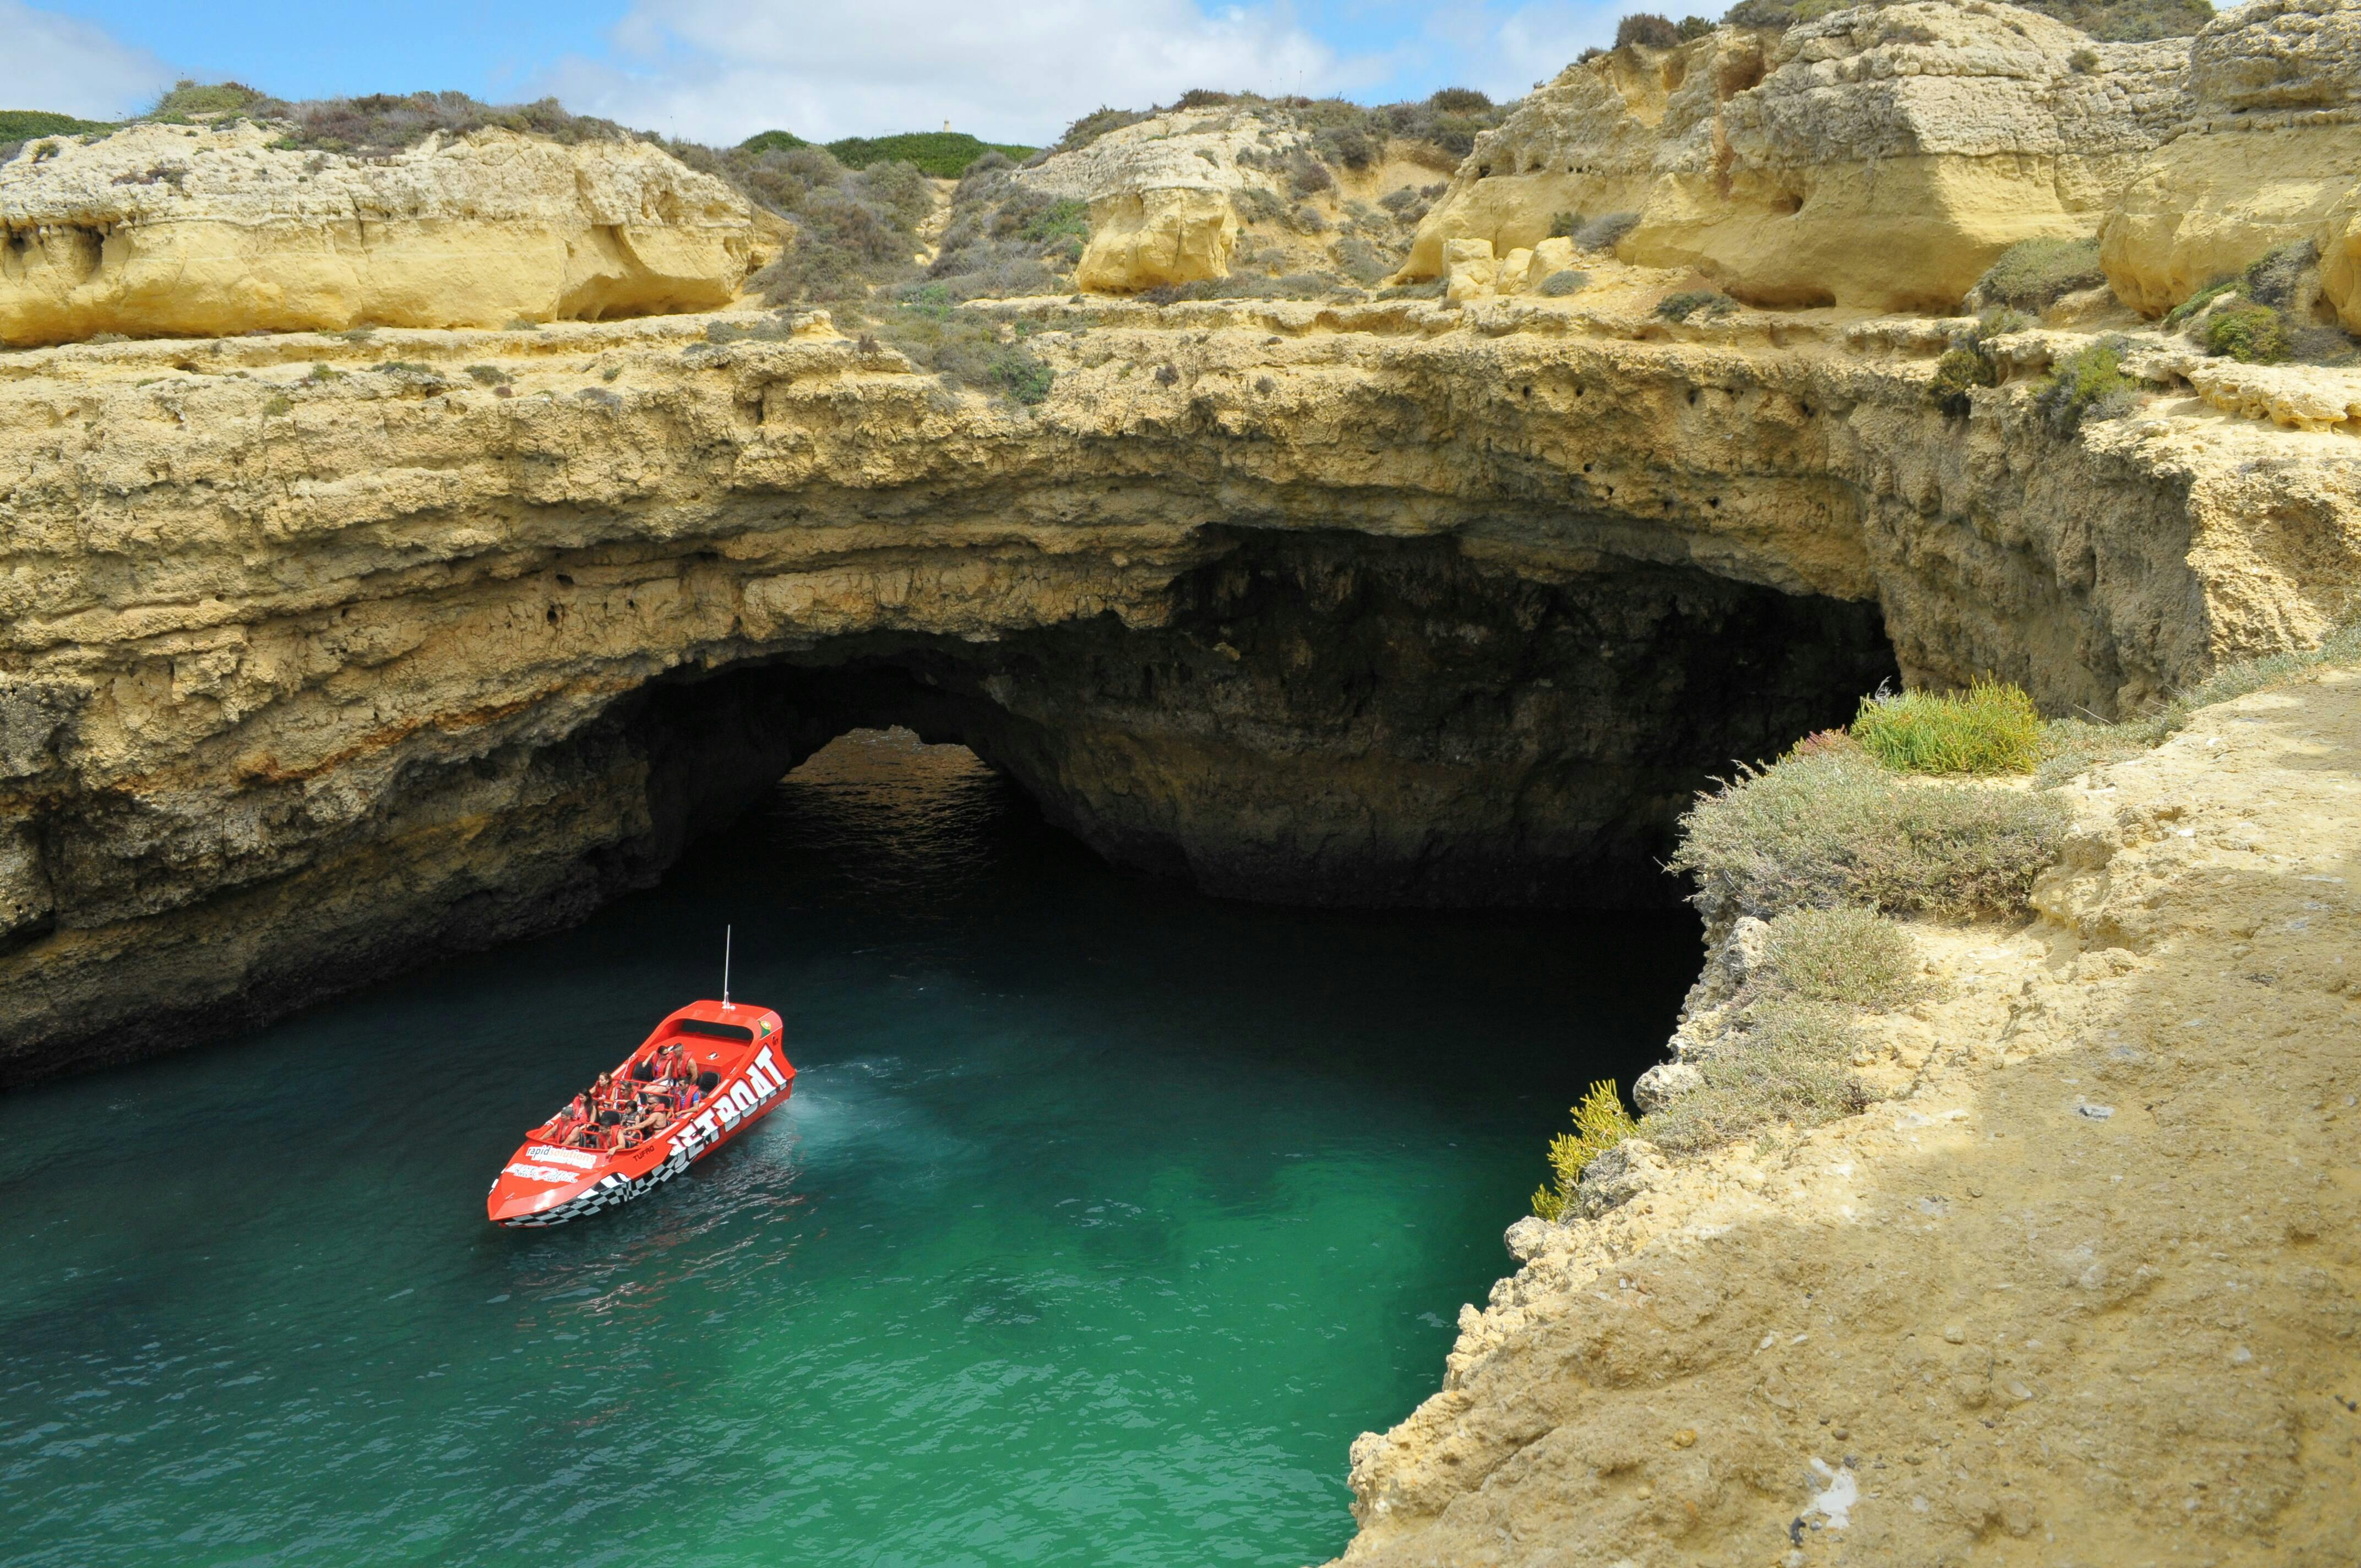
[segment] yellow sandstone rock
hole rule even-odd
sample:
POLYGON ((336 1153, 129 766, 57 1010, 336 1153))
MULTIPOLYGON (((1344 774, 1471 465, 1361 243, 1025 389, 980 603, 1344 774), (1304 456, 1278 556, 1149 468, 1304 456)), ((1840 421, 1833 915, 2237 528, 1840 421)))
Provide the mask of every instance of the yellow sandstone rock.
POLYGON ((1092 236, 1077 269, 1077 285, 1086 291, 1117 292, 1226 277, 1238 229, 1236 215, 1225 193, 1201 188, 1169 187, 1117 192, 1092 205, 1092 236))
POLYGON ((1092 233, 1077 267, 1077 284, 1087 291, 1125 292, 1226 277, 1240 228, 1232 196, 1248 188, 1277 195, 1271 178, 1240 155, 1272 150, 1282 154, 1305 139, 1300 131, 1274 129, 1252 114, 1220 106, 1202 112, 1176 112, 1106 133, 1078 150, 1058 155, 1012 176, 1017 182, 1052 196, 1087 203, 1092 233))
POLYGON ((1444 257, 1446 277, 1446 300, 1456 303, 1491 292, 1497 271, 1491 241, 1481 239, 1456 239, 1444 243, 1444 257))
POLYGON ((1537 245, 1560 216, 1634 216, 1615 254, 1636 265, 1695 269, 1741 300, 1768 305, 1839 304, 1883 311, 1951 307, 2003 250, 2024 238, 2088 236, 2156 138, 2177 118, 2183 43, 2097 44, 2065 24, 2011 6, 1916 3, 1837 12, 1795 27, 1774 39, 1729 27, 1670 51, 1621 50, 1570 67, 1478 143, 1417 236, 1404 276, 1440 276, 1445 241, 1480 236, 1499 251, 1537 245))
POLYGON ((140 124, 86 145, 68 137, 33 143, 0 170, 0 342, 37 345, 111 333, 200 336, 358 326, 490 326, 515 320, 598 319, 720 307, 732 299, 763 244, 753 213, 723 181, 690 170, 657 148, 639 142, 588 142, 568 147, 494 128, 453 140, 437 136, 382 161, 277 148, 271 129, 244 122, 221 128, 140 124))
POLYGON ((2210 22, 2191 44, 2189 119, 2147 159, 2102 231, 2102 266, 2120 299, 2151 316, 2167 311, 2214 280, 2235 274, 2280 247, 2312 240, 2322 250, 2322 294, 2349 329, 2361 323, 2361 5, 2352 0, 2257 0, 2210 22))

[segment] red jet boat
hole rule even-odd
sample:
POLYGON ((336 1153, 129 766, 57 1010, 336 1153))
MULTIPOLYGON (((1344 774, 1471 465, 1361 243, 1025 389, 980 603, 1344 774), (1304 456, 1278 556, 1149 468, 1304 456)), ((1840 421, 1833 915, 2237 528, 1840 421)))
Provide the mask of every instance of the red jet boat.
POLYGON ((506 1227, 535 1227, 557 1224, 639 1197, 753 1125, 788 1098, 796 1070, 782 1055, 783 1022, 774 1011, 745 1004, 700 1000, 668 1015, 616 1072, 613 1080, 628 1095, 670 1093, 691 1102, 673 1111, 662 1126, 632 1141, 610 1127, 599 1141, 622 1146, 598 1148, 574 1147, 576 1129, 563 1111, 531 1132, 489 1190, 489 1219, 506 1227), (677 1042, 697 1073, 687 1086, 667 1084, 657 1054, 677 1042))

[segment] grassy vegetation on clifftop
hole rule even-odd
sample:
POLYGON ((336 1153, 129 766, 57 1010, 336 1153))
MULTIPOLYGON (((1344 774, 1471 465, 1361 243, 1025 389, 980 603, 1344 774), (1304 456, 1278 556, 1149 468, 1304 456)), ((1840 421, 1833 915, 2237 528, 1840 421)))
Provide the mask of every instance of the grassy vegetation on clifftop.
POLYGON ((1866 697, 1848 733, 1874 759, 1901 772, 1932 774, 2026 773, 2033 772, 2040 757, 2042 721, 2028 695, 2016 686, 1979 680, 1966 693, 1940 694, 1916 691, 1866 697))

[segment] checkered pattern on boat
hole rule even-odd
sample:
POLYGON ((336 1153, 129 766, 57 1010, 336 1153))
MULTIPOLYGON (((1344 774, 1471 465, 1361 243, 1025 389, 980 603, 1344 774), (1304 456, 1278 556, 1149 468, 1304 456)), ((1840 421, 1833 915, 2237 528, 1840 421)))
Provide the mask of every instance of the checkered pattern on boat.
POLYGON ((512 1228, 532 1228, 555 1225, 635 1199, 667 1180, 686 1168, 693 1157, 688 1151, 676 1146, 667 1158, 636 1179, 610 1173, 567 1202, 538 1212, 500 1223, 512 1228))

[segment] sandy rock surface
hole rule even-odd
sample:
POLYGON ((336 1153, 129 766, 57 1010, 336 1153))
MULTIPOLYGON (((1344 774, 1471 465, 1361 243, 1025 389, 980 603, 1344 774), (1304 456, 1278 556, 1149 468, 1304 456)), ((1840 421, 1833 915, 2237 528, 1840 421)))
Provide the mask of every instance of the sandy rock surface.
POLYGON ((2361 328, 2361 0, 2257 0, 2222 13, 2191 43, 2186 117, 2144 162, 2101 230, 2103 268, 2119 298, 2148 315, 2159 314, 2214 280, 2235 274, 2279 247, 2311 241, 2320 248, 2322 295, 2347 329, 2361 328))
POLYGON ((2344 672, 2209 709, 2160 750, 2077 781, 2078 839, 2037 894, 2044 916, 2026 929, 1916 927, 1936 996, 1889 1025, 1874 1062, 1898 1096, 1809 1135, 1675 1169, 1636 1152, 1616 1171, 1618 1207, 1565 1227, 1522 1221, 1508 1238, 1525 1266, 1463 1316, 1444 1390, 1400 1426, 1354 1445, 1355 1564, 2244 1563, 2327 1567, 2350 1563, 2361 1493, 2361 674, 2344 672))
POLYGON ((1445 240, 1488 238, 1499 254, 1537 243, 1558 214, 1635 214, 1639 221, 1616 253, 1641 265, 1689 268, 1741 298, 1765 304, 1833 303, 1881 310, 1945 308, 1957 302, 2004 248, 2025 238, 2090 236, 2149 147, 2180 117, 2186 44, 2099 45, 2061 22, 2012 6, 1916 3, 1831 13, 1772 38, 1727 28, 1671 51, 1624 50, 1569 67, 1483 138, 1422 227, 1405 274, 1438 276, 1445 240))
POLYGON ((1270 174, 1239 159, 1282 156, 1307 139, 1301 131, 1273 127, 1253 114, 1219 107, 1201 112, 1176 112, 1108 132, 1079 150, 1059 154, 1013 178, 1049 195, 1089 203, 1092 233, 1077 269, 1077 286, 1094 291, 1123 292, 1227 276, 1241 225, 1232 197, 1247 189, 1279 193, 1270 174))
POLYGON ((589 142, 567 146, 493 128, 456 139, 437 136, 383 160, 280 148, 275 129, 244 121, 223 127, 139 124, 88 143, 68 137, 34 142, 0 169, 0 345, 48 344, 98 334, 201 336, 368 325, 445 327, 708 310, 729 303, 764 244, 753 214, 733 190, 642 142, 589 142))

